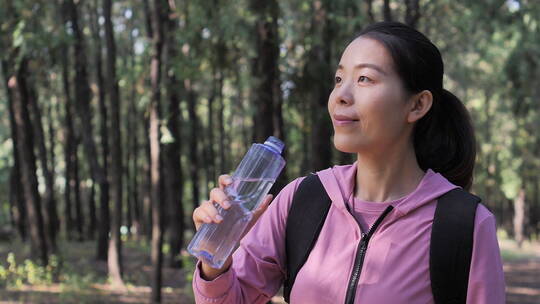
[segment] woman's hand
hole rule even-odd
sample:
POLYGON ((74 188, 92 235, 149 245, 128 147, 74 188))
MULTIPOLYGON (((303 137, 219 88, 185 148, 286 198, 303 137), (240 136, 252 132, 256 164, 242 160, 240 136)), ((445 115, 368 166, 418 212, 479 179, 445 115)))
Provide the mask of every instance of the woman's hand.
MULTIPOLYGON (((193 211, 193 220, 197 231, 203 223, 220 223, 223 219, 218 213, 218 211, 215 205, 216 203, 224 209, 228 209, 231 205, 225 192, 224 188, 233 182, 232 178, 228 175, 221 175, 218 180, 219 188, 213 188, 210 192, 210 199, 202 202, 200 206, 193 211)), ((201 272, 202 277, 207 280, 212 280, 228 269, 232 263, 232 258, 229 257, 221 269, 215 269, 203 262, 201 272)), ((262 214, 267 208, 272 199, 272 195, 267 195, 263 202, 257 210, 253 211, 253 217, 244 234, 248 232, 262 214)))

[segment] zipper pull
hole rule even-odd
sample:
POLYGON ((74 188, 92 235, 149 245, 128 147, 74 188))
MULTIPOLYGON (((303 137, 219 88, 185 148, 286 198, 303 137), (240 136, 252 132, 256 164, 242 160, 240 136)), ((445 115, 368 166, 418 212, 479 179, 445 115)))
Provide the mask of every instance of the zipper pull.
POLYGON ((363 239, 368 235, 366 233, 362 232, 361 235, 361 239, 363 239))

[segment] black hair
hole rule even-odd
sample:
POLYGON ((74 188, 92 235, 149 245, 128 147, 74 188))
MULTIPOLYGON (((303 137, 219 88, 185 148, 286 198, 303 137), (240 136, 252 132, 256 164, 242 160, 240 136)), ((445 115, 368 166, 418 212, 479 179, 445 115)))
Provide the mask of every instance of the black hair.
POLYGON ((410 26, 397 22, 380 22, 370 25, 360 32, 359 36, 376 40, 388 50, 392 57, 395 68, 403 83, 404 87, 408 92, 417 93, 427 89, 433 94, 433 101, 431 109, 416 123, 413 133, 413 139, 416 157, 420 167, 424 170, 431 169, 440 173, 451 182, 468 190, 472 184, 476 153, 476 142, 473 128, 468 111, 460 100, 453 94, 443 88, 444 63, 438 48, 424 35, 410 26))

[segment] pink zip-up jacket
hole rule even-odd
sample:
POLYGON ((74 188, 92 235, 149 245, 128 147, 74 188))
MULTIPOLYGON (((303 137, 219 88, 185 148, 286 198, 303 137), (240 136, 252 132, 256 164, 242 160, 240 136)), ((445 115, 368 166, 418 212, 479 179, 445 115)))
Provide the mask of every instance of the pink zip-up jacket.
MULTIPOLYGON (((402 303, 434 303, 430 284, 429 257, 430 238, 437 197, 457 187, 436 172, 428 170, 416 190, 394 206, 393 210, 386 216, 370 240, 356 291, 355 303, 397 304, 402 303)), ((285 229, 288 212, 296 189, 303 178, 299 178, 285 186, 248 234, 243 238, 233 256, 233 263, 230 269, 210 282, 200 276, 199 263, 196 268, 193 281, 193 289, 197 303, 266 303, 278 292, 286 274, 285 229)), ((332 201, 330 209, 317 241, 306 262, 298 273, 290 295, 290 303, 344 303, 357 248, 362 232, 355 219, 346 208, 346 198, 350 197, 354 187, 357 163, 350 165, 333 167, 317 173, 332 201)), ((475 219, 473 252, 468 287, 467 304, 492 304, 505 303, 505 285, 501 258, 497 240, 495 217, 479 203, 475 219)))

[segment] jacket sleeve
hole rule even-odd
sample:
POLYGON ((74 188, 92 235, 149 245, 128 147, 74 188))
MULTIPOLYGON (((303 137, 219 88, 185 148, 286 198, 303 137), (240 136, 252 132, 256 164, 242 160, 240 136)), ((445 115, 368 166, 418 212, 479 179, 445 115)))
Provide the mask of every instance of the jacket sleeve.
POLYGON ((477 210, 475 221, 473 248, 470 273, 468 285, 467 300, 467 304, 505 304, 505 282, 502 261, 496 233, 496 221, 494 215, 490 212, 483 205, 479 204, 477 210))
POLYGON ((202 304, 211 303, 232 303, 236 304, 249 303, 267 303, 271 297, 277 293, 284 279, 286 269, 285 262, 285 227, 288 211, 294 194, 302 178, 299 178, 284 187, 257 222, 241 241, 239 247, 233 255, 233 262, 229 270, 211 281, 204 280, 200 274, 200 260, 197 264, 193 279, 193 287, 196 303, 202 304))

